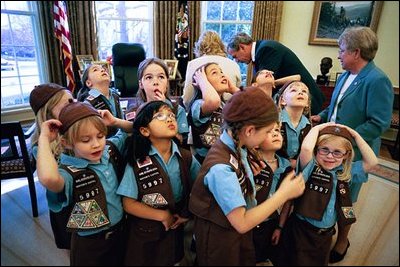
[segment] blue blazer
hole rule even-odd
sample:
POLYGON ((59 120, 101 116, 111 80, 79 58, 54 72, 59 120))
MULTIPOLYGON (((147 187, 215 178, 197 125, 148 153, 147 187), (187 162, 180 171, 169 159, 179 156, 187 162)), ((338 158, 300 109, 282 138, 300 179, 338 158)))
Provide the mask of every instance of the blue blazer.
MULTIPOLYGON (((337 112, 336 123, 347 125, 358 132, 371 147, 374 151, 378 156, 381 143, 381 134, 390 127, 393 107, 394 92, 391 82, 384 72, 377 67, 371 60, 360 72, 346 91, 339 102, 337 112)), ((323 122, 330 121, 338 96, 343 85, 350 74, 347 70, 339 77, 333 92, 330 104, 327 108, 320 113, 323 122)), ((359 150, 355 146, 355 156, 354 161, 362 159, 359 150)))

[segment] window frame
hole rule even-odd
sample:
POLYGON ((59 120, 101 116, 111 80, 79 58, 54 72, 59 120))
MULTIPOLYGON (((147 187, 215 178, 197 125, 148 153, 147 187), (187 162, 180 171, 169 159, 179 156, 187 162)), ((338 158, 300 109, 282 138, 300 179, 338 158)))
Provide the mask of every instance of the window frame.
MULTIPOLYGON (((10 19, 8 15, 19 16, 28 16, 32 24, 32 34, 34 38, 34 46, 36 50, 35 57, 35 62, 37 63, 39 84, 44 82, 42 81, 48 80, 48 68, 44 61, 48 57, 44 45, 45 37, 41 27, 39 16, 39 8, 36 1, 26 1, 29 11, 23 10, 2 9, 1 11, 2 15, 6 14, 9 25, 11 24, 10 19)), ((19 114, 23 113, 27 111, 31 111, 31 108, 29 102, 7 106, 3 105, 3 94, 2 92, 1 103, 1 110, 2 118, 3 120, 3 115, 16 113, 19 114)), ((17 71, 17 75, 4 77, 5 78, 17 78, 19 83, 19 94, 22 100, 24 99, 23 84, 21 80, 25 77, 32 76, 30 75, 20 75, 19 71, 17 71)), ((13 56, 15 60, 15 68, 19 69, 18 68, 18 58, 14 49, 25 45, 20 46, 15 44, 6 44, 1 47, 8 47, 13 48, 14 52, 13 56)), ((13 29, 10 27, 11 36, 12 35, 13 29)), ((33 90, 34 86, 30 89, 33 90)))

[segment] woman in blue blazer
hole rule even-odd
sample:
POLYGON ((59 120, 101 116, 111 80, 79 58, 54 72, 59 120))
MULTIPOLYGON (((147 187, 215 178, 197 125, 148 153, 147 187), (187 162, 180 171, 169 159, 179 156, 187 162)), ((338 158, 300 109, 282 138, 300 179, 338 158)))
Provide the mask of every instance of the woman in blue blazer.
MULTIPOLYGON (((319 123, 332 121, 337 123, 346 125, 357 131, 372 148, 377 156, 379 153, 382 133, 389 128, 391 120, 394 94, 391 82, 384 72, 376 66, 373 60, 378 49, 378 40, 376 35, 369 27, 352 27, 346 29, 341 35, 338 40, 339 50, 338 58, 345 71, 337 80, 332 96, 330 104, 327 108, 317 115, 311 117, 312 122, 319 123)), ((350 244, 347 237, 350 230, 350 225, 338 225, 338 235, 336 243, 330 254, 330 263, 341 261, 344 257, 350 244)), ((351 189, 352 203, 356 202, 361 187, 361 183, 352 183, 351 189)), ((354 161, 361 160, 361 154, 356 146, 354 161)), ((357 174, 367 176, 367 173, 357 174)))

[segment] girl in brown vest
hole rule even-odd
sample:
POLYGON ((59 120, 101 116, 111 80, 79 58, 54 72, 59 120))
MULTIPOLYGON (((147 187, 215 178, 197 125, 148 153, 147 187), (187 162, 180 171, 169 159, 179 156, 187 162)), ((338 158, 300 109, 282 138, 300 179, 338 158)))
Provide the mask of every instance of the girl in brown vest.
POLYGON ((304 140, 299 157, 299 171, 303 173, 306 183, 306 189, 303 195, 294 201, 294 210, 287 222, 283 234, 283 254, 288 262, 282 262, 282 265, 311 266, 317 266, 328 265, 329 254, 332 237, 335 233, 335 226, 336 222, 348 225, 355 222, 355 216, 350 196, 349 184, 353 182, 366 182, 363 177, 377 164, 378 160, 373 151, 365 141, 355 130, 343 125, 331 123, 326 123, 313 127, 304 140), (363 160, 352 162, 354 153, 352 141, 360 150, 363 160))
POLYGON ((281 133, 283 137, 283 142, 282 149, 277 152, 280 156, 288 158, 291 162, 294 169, 295 167, 297 158, 300 152, 301 143, 308 132, 311 128, 311 124, 308 118, 310 117, 311 97, 308 87, 302 81, 289 81, 280 89, 276 96, 277 104, 280 111, 280 120, 282 124, 281 129, 281 133))
MULTIPOLYGON (((302 176, 294 177, 294 171, 286 177, 277 191, 271 198, 257 205, 255 197, 255 188, 252 170, 247 159, 248 149, 261 144, 278 119, 278 112, 274 103, 260 88, 249 87, 242 91, 235 93, 222 110, 223 117, 228 126, 221 135, 219 140, 212 146, 207 155, 192 189, 189 205, 190 210, 195 216, 194 231, 198 264, 202 266, 216 266, 226 265, 237 266, 252 265, 256 263, 251 229, 263 221, 287 200, 300 195, 304 189, 304 181, 302 176)), ((265 163, 260 165, 265 168, 265 163)))
MULTIPOLYGON (((280 123, 276 122, 273 129, 267 133, 267 136, 255 151, 256 156, 266 164, 266 167, 262 169, 260 173, 254 177, 256 188, 256 197, 257 203, 261 203, 275 194, 275 193, 283 179, 289 172, 294 171, 289 160, 278 155, 276 153, 282 146, 283 139, 280 130, 280 123)), ((255 247, 256 259, 257 263, 265 261, 269 259, 275 266, 278 259, 278 250, 277 250, 280 239, 281 231, 288 217, 290 209, 290 203, 287 202, 278 210, 253 229, 253 239, 255 247)), ((251 156, 249 160, 253 160, 251 156)))
POLYGON ((169 105, 163 101, 151 101, 139 107, 133 125, 133 133, 128 148, 127 156, 128 162, 122 181, 117 192, 122 195, 124 208, 128 215, 128 223, 127 246, 124 263, 128 266, 171 266, 179 262, 183 256, 183 226, 189 219, 188 204, 191 185, 200 169, 200 165, 188 150, 179 147, 173 140, 178 130, 175 114, 169 105))
MULTIPOLYGON (((97 110, 87 103, 77 102, 68 103, 60 112, 58 120, 54 119, 48 120, 42 123, 40 136, 38 140, 37 169, 39 181, 47 190, 46 196, 50 210, 57 212, 68 206, 72 206, 66 228, 72 232, 70 262, 71 266, 119 266, 122 262, 122 256, 124 248, 123 230, 124 220, 124 215, 121 198, 117 193, 118 183, 118 171, 114 167, 111 155, 106 144, 107 127, 97 110), (58 164, 50 148, 51 142, 57 137, 60 131, 64 151, 58 164)), ((126 135, 122 134, 114 137, 111 141, 120 153, 125 144, 126 135)))
POLYGON ((189 88, 185 91, 184 104, 188 113, 188 121, 191 128, 192 142, 193 146, 192 147, 195 152, 195 156, 201 164, 202 163, 211 145, 216 142, 220 135, 223 122, 221 111, 225 103, 223 99, 223 94, 228 93, 232 94, 240 90, 238 89, 222 71, 221 67, 216 63, 207 63, 197 69, 193 76, 193 87, 189 88))

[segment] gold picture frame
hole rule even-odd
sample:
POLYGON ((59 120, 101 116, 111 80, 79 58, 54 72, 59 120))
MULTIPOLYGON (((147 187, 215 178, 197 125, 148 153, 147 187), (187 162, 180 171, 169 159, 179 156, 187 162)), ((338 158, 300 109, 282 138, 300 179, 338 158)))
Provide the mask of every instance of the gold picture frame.
POLYGON ((106 69, 111 79, 112 77, 112 69, 110 63, 107 61, 92 61, 91 64, 101 65, 104 69, 106 69))
POLYGON ((169 74, 169 79, 174 80, 176 77, 177 69, 179 61, 177 60, 172 60, 166 59, 168 60, 164 60, 168 68, 169 74))
POLYGON ((311 45, 315 45, 338 46, 337 39, 346 27, 359 25, 362 26, 367 26, 376 32, 384 1, 364 1, 360 2, 356 1, 315 1, 311 29, 308 43, 311 45), (365 16, 359 15, 361 14, 365 14, 365 16))
POLYGON ((91 63, 95 60, 94 59, 92 55, 76 55, 77 63, 78 61, 79 69, 83 72, 85 70, 88 65, 93 64, 91 63))

